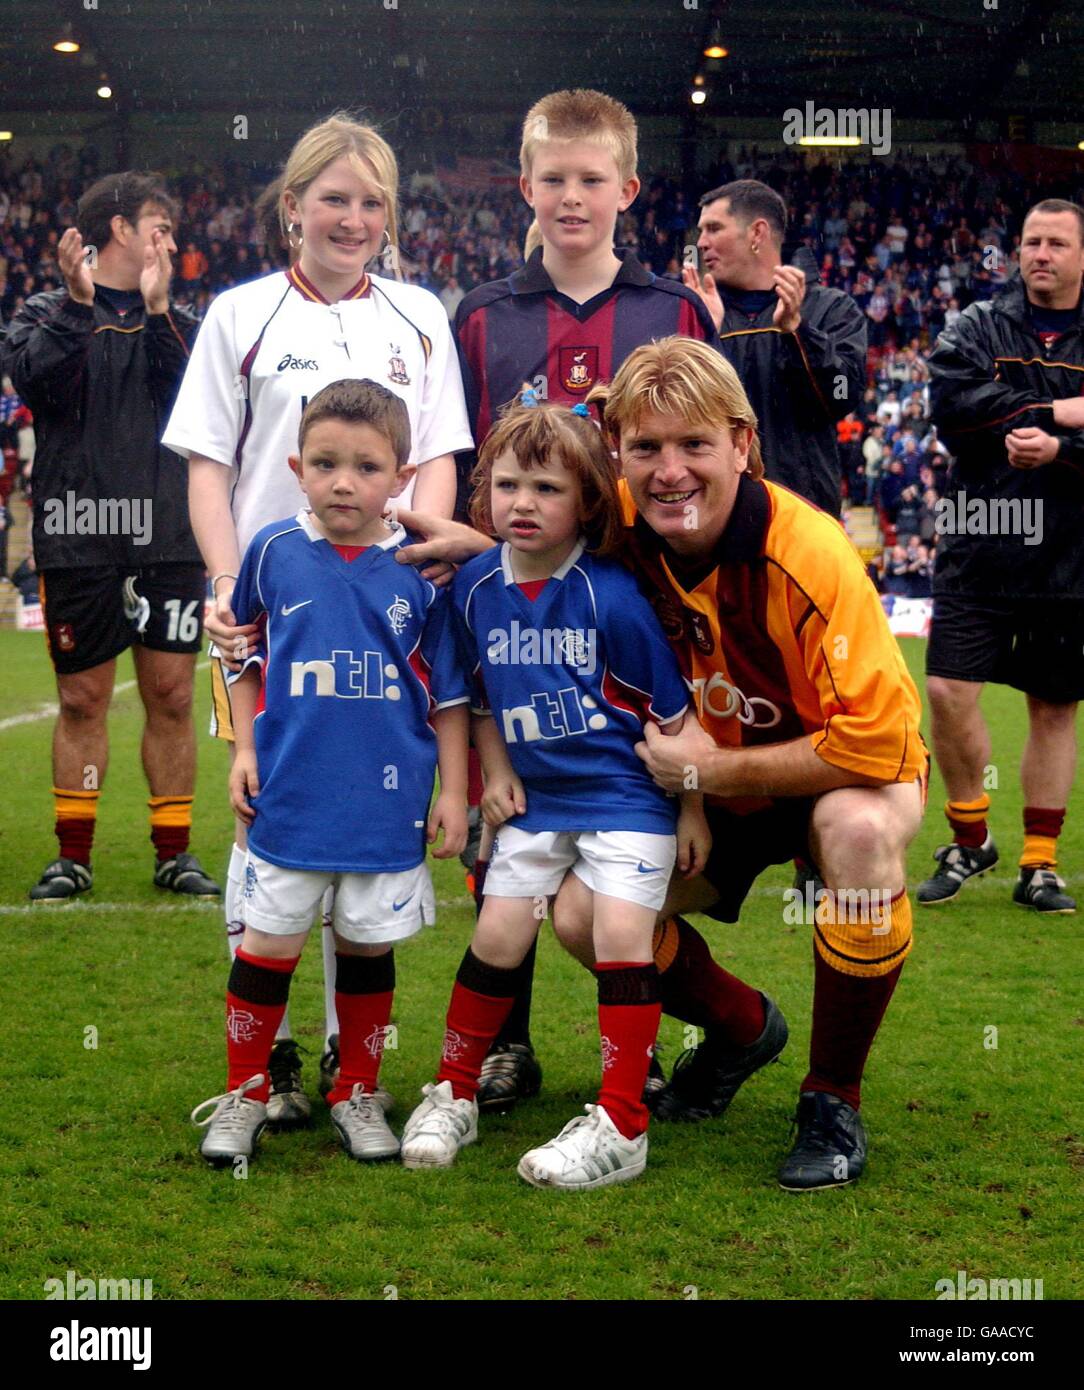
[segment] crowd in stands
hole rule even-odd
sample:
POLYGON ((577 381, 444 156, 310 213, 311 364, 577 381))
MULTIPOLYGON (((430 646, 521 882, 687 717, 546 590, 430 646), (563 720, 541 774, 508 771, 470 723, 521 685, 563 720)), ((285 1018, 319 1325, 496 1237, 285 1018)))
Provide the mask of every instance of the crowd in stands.
MULTIPOLYGON (((991 296, 1015 271, 1023 215, 1030 204, 1049 195, 1084 200, 1084 191, 1049 178, 1026 179, 1004 168, 990 173, 954 157, 809 162, 801 153, 765 154, 743 151, 716 169, 714 183, 757 176, 781 192, 790 210, 789 250, 804 244, 816 259, 822 283, 850 292, 869 319, 869 385, 863 405, 839 426, 846 492, 852 504, 876 508, 887 544, 877 579, 887 593, 928 595, 936 539, 936 507, 949 457, 929 422, 927 354, 937 336, 968 304, 991 296)), ((446 192, 437 174, 417 173, 406 181, 400 208, 402 274, 439 295, 450 317, 473 286, 507 275, 519 266, 531 214, 516 189, 506 184, 490 192, 446 192)), ((201 315, 217 292, 286 264, 286 251, 276 226, 257 200, 277 171, 229 162, 201 167, 192 162, 186 169, 163 170, 181 208, 176 265, 176 295, 201 315)), ((65 228, 73 223, 78 195, 103 171, 97 149, 59 144, 44 161, 0 155, 0 316, 6 322, 32 293, 61 286, 56 247, 65 228)), ((685 244, 695 240, 698 190, 682 189, 672 178, 647 178, 635 205, 618 221, 617 240, 655 273, 679 278, 685 244)), ((5 397, 0 412, 9 475, 16 443, 10 416, 18 407, 5 397)))

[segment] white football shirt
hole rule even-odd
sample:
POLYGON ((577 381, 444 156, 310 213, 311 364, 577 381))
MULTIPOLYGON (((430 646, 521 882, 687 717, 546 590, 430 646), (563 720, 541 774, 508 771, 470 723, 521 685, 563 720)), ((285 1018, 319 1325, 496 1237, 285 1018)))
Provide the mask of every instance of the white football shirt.
MULTIPOLYGON (((212 303, 201 326, 162 442, 181 456, 200 455, 235 469, 231 503, 241 553, 261 526, 297 511, 302 494, 286 460, 297 451, 298 429, 304 405, 324 386, 345 378, 370 379, 388 387, 405 401, 410 415, 413 464, 472 447, 459 366, 446 313, 438 298, 423 288, 368 274, 338 302, 330 305, 296 266, 222 292, 212 303)), ((408 506, 414 484, 397 501, 408 506)))

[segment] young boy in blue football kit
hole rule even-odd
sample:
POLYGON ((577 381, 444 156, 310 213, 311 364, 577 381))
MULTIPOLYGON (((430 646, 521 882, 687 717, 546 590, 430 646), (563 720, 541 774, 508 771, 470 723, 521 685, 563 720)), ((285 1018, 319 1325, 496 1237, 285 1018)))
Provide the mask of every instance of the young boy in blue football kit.
POLYGON ((477 1087, 483 1060, 512 1006, 548 901, 570 870, 592 891, 602 1074, 598 1103, 520 1161, 519 1175, 537 1187, 590 1188, 637 1177, 647 1162, 647 1111, 641 1099, 660 1017, 659 979, 652 951, 653 931, 674 864, 690 874, 706 861, 710 840, 698 794, 677 801, 657 788, 634 751, 647 720, 671 735, 681 731, 689 695, 664 634, 632 575, 612 556, 621 542, 621 518, 614 463, 585 406, 540 405, 529 391, 488 436, 481 449, 472 514, 477 526, 505 542, 464 565, 452 585, 452 598, 474 690, 472 733, 486 776, 482 807, 487 824, 499 827, 475 934, 459 969, 449 1008, 440 1070, 404 1129, 401 1153, 408 1168, 445 1167, 477 1136, 477 1087))
POLYGON ((466 843, 467 690, 447 595, 394 557, 407 533, 382 519, 388 504, 409 482, 410 425, 406 407, 394 393, 371 381, 343 380, 322 389, 305 408, 299 432, 299 456, 289 460, 309 504, 295 516, 262 528, 247 548, 231 603, 239 624, 261 623, 262 637, 231 681, 237 751, 230 778, 231 805, 249 825, 241 908, 245 931, 232 968, 227 991, 227 1092, 198 1107, 192 1118, 207 1127, 199 1151, 216 1166, 251 1156, 267 1118, 268 1058, 317 904, 333 884, 341 1075, 327 1099, 346 1153, 360 1161, 393 1158, 400 1150, 374 1094, 395 988, 393 945, 433 921, 433 892, 425 859, 426 843, 445 833, 436 857, 453 857, 466 843), (438 761, 441 793, 428 811, 438 761))

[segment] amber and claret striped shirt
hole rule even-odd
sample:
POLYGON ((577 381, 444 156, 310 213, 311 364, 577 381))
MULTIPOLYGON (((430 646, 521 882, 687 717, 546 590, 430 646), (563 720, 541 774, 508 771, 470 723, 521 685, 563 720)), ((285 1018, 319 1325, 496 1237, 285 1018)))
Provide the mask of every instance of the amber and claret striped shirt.
MULTIPOLYGON (((871 581, 840 523, 785 487, 742 476, 730 521, 712 554, 690 564, 670 550, 637 513, 624 480, 620 483, 631 563, 678 658, 704 727, 721 747, 752 747, 808 736, 816 753, 829 764, 888 782, 909 782, 925 772, 928 754, 920 733, 920 699, 871 581)), ((762 798, 727 798, 727 808, 743 813, 767 805, 762 798)))

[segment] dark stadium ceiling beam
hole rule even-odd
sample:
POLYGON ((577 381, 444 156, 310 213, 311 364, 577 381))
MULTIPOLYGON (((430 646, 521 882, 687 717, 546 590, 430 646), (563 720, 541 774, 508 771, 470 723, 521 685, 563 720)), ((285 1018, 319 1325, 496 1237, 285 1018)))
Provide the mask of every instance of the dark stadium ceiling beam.
POLYGON ((93 96, 97 69, 48 49, 59 23, 71 18, 111 79, 119 106, 138 118, 276 112, 305 119, 340 104, 367 106, 392 128, 422 104, 450 111, 518 118, 529 101, 558 84, 602 86, 643 115, 686 116, 691 78, 703 66, 709 98, 700 115, 774 119, 808 99, 827 106, 889 105, 898 121, 923 116, 949 121, 1022 113, 1036 120, 1072 120, 1064 95, 1084 90, 1084 12, 1069 0, 1001 0, 997 10, 985 10, 981 0, 945 0, 935 5, 896 0, 772 0, 729 0, 686 10, 680 0, 581 0, 573 7, 547 0, 401 0, 394 12, 371 0, 188 0, 167 5, 160 0, 101 0, 100 9, 87 11, 80 0, 8 0, 11 12, 0 29, 0 102, 6 123, 34 115, 98 119, 104 106, 93 96), (718 25, 731 57, 712 63, 702 59, 703 41, 718 25), (1024 58, 1031 74, 1017 71, 1024 58))

